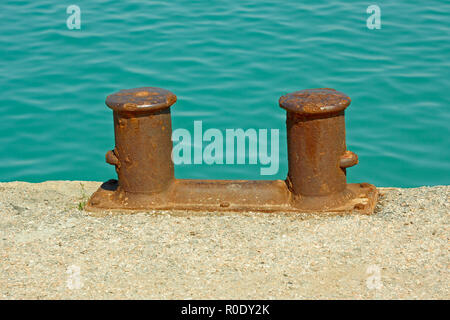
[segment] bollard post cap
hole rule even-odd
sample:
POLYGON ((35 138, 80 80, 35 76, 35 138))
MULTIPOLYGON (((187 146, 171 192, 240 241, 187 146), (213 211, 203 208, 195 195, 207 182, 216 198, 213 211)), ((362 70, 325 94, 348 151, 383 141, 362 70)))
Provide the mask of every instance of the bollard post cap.
POLYGON ((139 87, 141 88, 125 89, 110 95, 106 99, 106 105, 115 111, 143 112, 144 111, 154 111, 168 108, 175 103, 177 99, 176 95, 169 91, 161 88, 153 87, 139 87))
POLYGON ((352 100, 345 94, 330 88, 318 88, 316 89, 306 89, 283 95, 279 100, 280 107, 288 111, 303 115, 318 115, 323 114, 336 113, 346 109, 352 100))

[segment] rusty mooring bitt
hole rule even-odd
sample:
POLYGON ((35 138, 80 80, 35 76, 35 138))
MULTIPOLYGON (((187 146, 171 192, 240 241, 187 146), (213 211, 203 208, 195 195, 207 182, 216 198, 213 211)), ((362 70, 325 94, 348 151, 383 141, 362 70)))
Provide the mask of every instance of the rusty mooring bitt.
POLYGON ((106 162, 115 166, 119 178, 104 183, 89 199, 86 209, 91 211, 106 210, 193 210, 210 212, 225 211, 288 212, 358 212, 368 214, 372 213, 377 200, 377 189, 369 183, 346 184, 346 169, 359 163, 357 155, 346 148, 344 113, 351 101, 349 97, 341 92, 327 88, 301 90, 282 96, 279 100, 279 105, 287 111, 287 139, 289 170, 286 180, 198 180, 176 179, 174 175, 174 166, 171 158, 172 148, 171 136, 172 132, 170 108, 177 100, 176 96, 168 90, 154 87, 144 87, 134 89, 122 90, 107 97, 106 104, 113 110, 115 137, 115 148, 106 153, 106 162))

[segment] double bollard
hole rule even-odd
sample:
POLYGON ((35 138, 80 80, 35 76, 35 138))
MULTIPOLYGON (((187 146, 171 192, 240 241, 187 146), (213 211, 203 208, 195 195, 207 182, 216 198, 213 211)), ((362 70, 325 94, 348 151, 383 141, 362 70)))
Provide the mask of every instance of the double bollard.
POLYGON ((172 133, 170 107, 177 101, 176 95, 167 90, 154 87, 144 87, 134 89, 122 90, 107 97, 106 104, 113 110, 115 138, 115 148, 106 153, 106 162, 115 166, 119 178, 104 183, 89 199, 86 209, 92 211, 190 210, 208 212, 226 211, 247 212, 355 212, 367 214, 373 213, 378 194, 374 186, 368 183, 346 184, 346 169, 359 163, 357 155, 347 149, 345 138, 345 110, 351 102, 350 98, 341 92, 327 88, 302 90, 282 96, 279 100, 280 106, 287 111, 287 141, 289 169, 286 180, 207 180, 175 179, 172 157, 172 133))

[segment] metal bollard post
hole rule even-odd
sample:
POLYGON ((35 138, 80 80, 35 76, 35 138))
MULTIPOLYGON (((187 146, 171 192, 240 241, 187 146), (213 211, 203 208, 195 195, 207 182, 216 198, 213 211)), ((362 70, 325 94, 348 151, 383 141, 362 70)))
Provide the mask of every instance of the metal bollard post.
POLYGON ((160 88, 150 87, 143 87, 134 89, 122 90, 107 97, 105 104, 113 110, 115 138, 115 149, 106 153, 106 161, 116 167, 120 187, 123 191, 133 193, 154 193, 164 191, 174 180, 174 167, 171 159, 172 145, 171 136, 172 132, 170 106, 176 102, 176 96, 169 91, 160 88))
POLYGON ((280 106, 288 111, 286 124, 287 132, 288 156, 289 168, 287 180, 288 185, 295 198, 301 200, 304 206, 305 198, 320 197, 314 201, 310 201, 309 205, 313 207, 322 207, 327 204, 334 206, 348 199, 351 195, 347 188, 346 177, 346 168, 357 164, 358 160, 356 154, 346 149, 344 111, 351 102, 350 98, 346 95, 333 89, 322 88, 303 90, 284 95, 279 100, 280 106))
POLYGON ((171 122, 170 106, 176 102, 176 96, 168 90, 151 87, 123 90, 107 97, 106 104, 114 111, 115 149, 106 153, 106 161, 116 166, 119 179, 105 182, 90 198, 85 209, 91 211, 116 210, 121 211, 150 210, 170 210, 215 212, 223 211, 246 212, 250 211, 265 212, 358 212, 368 214, 373 213, 378 194, 374 186, 366 183, 346 184, 346 168, 355 165, 358 161, 357 156, 346 149, 344 111, 350 102, 350 98, 334 89, 308 89, 288 94, 280 98, 280 106, 287 110, 287 127, 289 172, 286 180, 209 180, 175 179, 172 159, 171 122))

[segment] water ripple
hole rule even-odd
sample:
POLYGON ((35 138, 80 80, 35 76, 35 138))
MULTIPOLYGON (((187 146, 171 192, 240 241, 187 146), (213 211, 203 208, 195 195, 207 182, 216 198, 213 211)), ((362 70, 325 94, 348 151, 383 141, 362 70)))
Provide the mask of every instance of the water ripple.
MULTIPOLYGON (((0 85, 3 90, 4 120, 0 136, 4 157, 0 165, 0 180, 40 181, 49 179, 104 180, 114 176, 114 169, 104 164, 104 152, 114 145, 111 111, 104 104, 105 96, 120 89, 141 86, 160 86, 175 92, 179 99, 172 111, 174 128, 183 127, 192 130, 193 121, 202 120, 207 128, 276 128, 280 130, 280 172, 272 178, 284 179, 287 171, 285 132, 285 113, 277 104, 279 96, 288 92, 311 87, 333 87, 350 95, 353 102, 347 113, 347 145, 360 156, 360 164, 349 171, 349 181, 369 181, 381 186, 411 186, 449 183, 450 162, 449 127, 450 84, 448 54, 450 49, 449 4, 434 0, 417 5, 405 0, 382 3, 382 30, 368 30, 365 24, 367 3, 363 1, 309 2, 264 0, 148 2, 136 1, 76 1, 82 12, 82 30, 68 30, 66 26, 66 4, 47 0, 32 1, 7 1, 0 12, 2 58, 0 62, 0 85)), ((258 166, 199 166, 177 166, 176 174, 183 178, 260 179, 258 166)))

